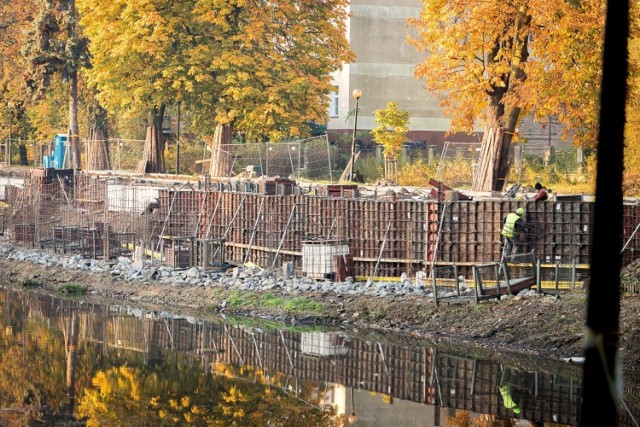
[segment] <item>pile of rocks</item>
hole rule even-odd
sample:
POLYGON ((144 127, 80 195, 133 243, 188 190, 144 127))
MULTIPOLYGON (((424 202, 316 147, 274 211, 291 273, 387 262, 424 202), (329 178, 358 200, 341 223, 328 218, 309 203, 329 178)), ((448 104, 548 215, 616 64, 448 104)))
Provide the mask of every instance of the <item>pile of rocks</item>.
MULTIPOLYGON (((428 299, 433 299, 432 287, 423 279, 412 280, 405 274, 397 281, 374 281, 370 279, 365 282, 356 281, 349 277, 343 282, 333 282, 326 280, 316 280, 312 278, 287 278, 277 275, 273 272, 255 267, 242 268, 238 267, 222 272, 213 272, 194 267, 186 269, 174 269, 170 267, 140 260, 134 261, 126 257, 120 257, 116 260, 103 260, 87 259, 79 255, 65 255, 39 250, 26 250, 0 244, 0 256, 12 260, 29 262, 47 267, 111 274, 113 280, 135 281, 150 284, 162 284, 174 287, 188 286, 193 287, 220 287, 245 291, 262 291, 277 290, 292 294, 301 294, 311 292, 332 293, 347 296, 363 295, 383 298, 410 295, 422 296, 428 299)), ((438 298, 450 297, 454 295, 450 288, 438 288, 438 298)), ((463 283, 461 290, 463 295, 472 295, 474 291, 463 283)), ((531 294, 525 291, 522 295, 527 296, 531 294)))

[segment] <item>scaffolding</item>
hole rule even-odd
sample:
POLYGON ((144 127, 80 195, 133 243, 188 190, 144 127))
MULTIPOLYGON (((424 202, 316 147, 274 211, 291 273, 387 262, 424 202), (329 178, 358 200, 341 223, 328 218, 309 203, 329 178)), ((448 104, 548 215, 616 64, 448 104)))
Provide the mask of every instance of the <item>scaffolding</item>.
MULTIPOLYGON (((265 268, 278 269, 286 263, 293 263, 295 274, 342 281, 349 276, 359 280, 401 277, 403 273, 411 277, 445 266, 456 265, 460 274, 471 280, 472 265, 500 261, 502 248, 501 229, 507 214, 523 206, 528 231, 522 238, 522 252, 533 252, 541 265, 540 279, 561 289, 579 286, 586 278, 591 248, 592 203, 581 201, 536 202, 508 199, 491 199, 464 201, 417 200, 412 198, 361 196, 357 188, 330 186, 313 194, 304 194, 293 180, 275 181, 167 181, 80 173, 70 170, 34 169, 19 184, 15 178, 2 185, 0 212, 4 237, 15 243, 93 258, 110 258, 132 255, 136 250, 152 262, 165 263, 175 268, 222 268, 224 263, 244 264, 249 262, 265 268), (332 241, 339 242, 346 249, 305 258, 305 248, 332 241)), ((625 246, 623 252, 625 266, 640 257, 640 233, 634 233, 640 221, 640 205, 625 204, 623 226, 625 246)))

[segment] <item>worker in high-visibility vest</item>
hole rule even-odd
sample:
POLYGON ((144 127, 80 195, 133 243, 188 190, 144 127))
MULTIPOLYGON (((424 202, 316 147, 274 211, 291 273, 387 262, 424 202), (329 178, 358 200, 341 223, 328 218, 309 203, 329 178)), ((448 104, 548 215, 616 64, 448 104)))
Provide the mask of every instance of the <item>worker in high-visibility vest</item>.
POLYGON ((509 213, 506 218, 501 234, 505 237, 505 255, 511 255, 513 248, 514 253, 518 253, 520 249, 520 234, 524 228, 523 218, 525 214, 524 208, 517 208, 515 212, 509 213))
POLYGON ((499 391, 502 397, 504 407, 512 411, 516 414, 520 414, 522 411, 518 404, 514 400, 511 393, 511 389, 509 385, 504 385, 499 387, 499 391))

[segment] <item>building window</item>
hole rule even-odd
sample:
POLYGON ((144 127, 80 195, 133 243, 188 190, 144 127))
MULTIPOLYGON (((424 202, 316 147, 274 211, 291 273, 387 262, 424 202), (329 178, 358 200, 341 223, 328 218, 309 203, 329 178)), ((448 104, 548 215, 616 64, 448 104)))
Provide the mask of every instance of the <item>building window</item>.
POLYGON ((339 98, 337 89, 331 92, 330 93, 330 97, 329 116, 333 118, 339 117, 339 98))

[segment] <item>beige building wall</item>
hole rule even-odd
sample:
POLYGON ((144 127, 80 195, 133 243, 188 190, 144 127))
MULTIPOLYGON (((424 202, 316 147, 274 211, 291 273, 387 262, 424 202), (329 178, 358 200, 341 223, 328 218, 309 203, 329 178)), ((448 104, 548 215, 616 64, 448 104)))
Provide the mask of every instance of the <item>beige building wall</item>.
MULTIPOLYGON (((348 113, 355 109, 355 101, 351 94, 355 88, 362 89, 363 95, 359 102, 358 131, 369 130, 375 126, 373 112, 377 109, 384 109, 389 101, 397 102, 400 109, 410 112, 410 130, 409 139, 435 144, 441 148, 445 140, 474 142, 481 141, 481 134, 460 134, 443 137, 450 123, 436 97, 425 89, 422 83, 414 77, 414 67, 424 60, 425 54, 419 52, 406 41, 411 29, 407 24, 409 18, 418 17, 422 7, 421 0, 352 0, 351 5, 351 17, 347 25, 347 37, 356 56, 354 63, 346 64, 334 77, 334 83, 337 89, 337 114, 330 114, 327 130, 352 132, 354 125, 354 116, 347 119, 348 113)), ((551 122, 551 136, 548 124, 536 123, 529 117, 522 122, 520 132, 533 145, 571 146, 571 141, 561 139, 561 124, 551 122)), ((479 128, 475 130, 481 133, 483 129, 479 128)))
POLYGON ((419 15, 422 3, 418 0, 354 0, 351 4, 351 18, 348 24, 348 37, 356 57, 354 62, 346 65, 335 77, 335 84, 338 88, 338 115, 331 118, 328 124, 330 130, 353 128, 353 116, 347 121, 348 112, 355 108, 355 101, 351 95, 352 91, 357 88, 362 89, 363 95, 359 102, 358 129, 368 130, 374 127, 373 110, 385 108, 389 101, 397 102, 400 108, 409 112, 411 116, 411 130, 447 131, 449 121, 444 115, 438 101, 424 89, 420 81, 413 76, 415 66, 425 57, 405 41, 409 32, 407 25, 408 19, 419 15))

